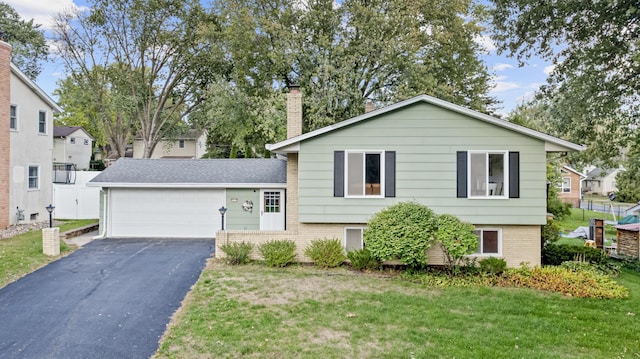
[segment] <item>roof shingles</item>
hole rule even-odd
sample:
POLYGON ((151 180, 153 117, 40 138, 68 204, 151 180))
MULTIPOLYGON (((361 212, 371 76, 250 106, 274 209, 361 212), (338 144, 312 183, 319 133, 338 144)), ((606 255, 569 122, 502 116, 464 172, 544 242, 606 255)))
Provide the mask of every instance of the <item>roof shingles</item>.
POLYGON ((107 187, 111 184, 241 184, 286 184, 286 161, 278 159, 196 159, 192 160, 182 159, 143 159, 121 158, 89 182, 107 187))

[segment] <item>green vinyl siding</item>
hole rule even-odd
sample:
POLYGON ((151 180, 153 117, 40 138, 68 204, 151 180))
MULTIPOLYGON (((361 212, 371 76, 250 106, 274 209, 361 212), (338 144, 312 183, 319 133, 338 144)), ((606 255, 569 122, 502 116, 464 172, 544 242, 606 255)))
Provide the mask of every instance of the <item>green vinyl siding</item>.
POLYGON ((475 224, 499 225, 518 224, 543 225, 546 221, 546 155, 544 142, 540 140, 426 103, 419 103, 360 122, 301 142, 299 156, 299 221, 305 223, 364 223, 375 213, 397 202, 415 200, 428 206, 438 213, 449 213, 475 224), (473 150, 492 151, 520 151, 520 198, 469 199, 456 197, 456 152, 473 150), (396 151, 396 198, 353 198, 333 197, 333 151, 374 150, 396 151))
POLYGON ((260 224, 260 189, 226 189, 226 202, 228 210, 225 215, 226 228, 230 230, 259 230, 260 224), (242 206, 245 201, 253 201, 253 208, 251 212, 243 210, 242 206))

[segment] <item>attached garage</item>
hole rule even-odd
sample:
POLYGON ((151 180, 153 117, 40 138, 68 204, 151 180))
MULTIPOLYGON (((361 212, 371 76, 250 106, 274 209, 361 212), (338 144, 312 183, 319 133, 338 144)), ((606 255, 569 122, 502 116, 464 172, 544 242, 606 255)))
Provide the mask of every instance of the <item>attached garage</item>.
MULTIPOLYGON (((219 211, 221 207, 230 208, 228 216, 233 215, 232 221, 224 221, 231 225, 236 218, 235 207, 241 208, 244 201, 239 202, 237 193, 250 192, 278 191, 283 194, 286 182, 286 161, 275 159, 228 159, 206 160, 168 159, 138 159, 122 158, 109 167, 91 181, 88 186, 101 187, 100 237, 213 238, 216 232, 221 229, 221 216, 219 211)), ((247 214, 257 214, 265 212, 261 210, 247 214)))
POLYGON ((111 236, 118 237, 139 237, 143 236, 156 237, 197 237, 212 238, 221 225, 220 216, 218 208, 225 206, 225 189, 184 189, 158 188, 154 189, 144 188, 114 188, 109 191, 110 213, 110 220, 109 224, 111 236))

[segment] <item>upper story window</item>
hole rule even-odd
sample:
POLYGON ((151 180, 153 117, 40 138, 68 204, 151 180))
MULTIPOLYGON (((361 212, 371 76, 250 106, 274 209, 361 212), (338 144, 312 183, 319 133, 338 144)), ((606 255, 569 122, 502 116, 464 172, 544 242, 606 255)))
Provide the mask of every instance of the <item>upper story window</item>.
POLYGON ((28 189, 34 190, 39 189, 39 165, 29 165, 28 170, 28 189))
POLYGON ((179 148, 185 148, 185 140, 179 140, 179 148))
POLYGON ((334 151, 334 197, 395 197, 395 151, 334 151))
POLYGON ((10 108, 10 130, 17 130, 18 123, 17 114, 17 106, 15 105, 11 105, 10 108))
POLYGON ((383 184, 383 174, 384 164, 381 158, 382 152, 371 153, 365 152, 347 152, 346 161, 346 180, 347 196, 380 196, 383 184))
POLYGON ((84 145, 89 145, 90 143, 89 139, 84 139, 84 145))
POLYGON ((560 189, 562 193, 570 193, 571 191, 571 178, 569 177, 563 177, 560 186, 559 190, 560 189))
POLYGON ((457 197, 462 198, 519 198, 520 181, 519 176, 520 172, 519 165, 519 152, 497 151, 459 151, 457 154, 457 197))
POLYGON ((508 184, 505 180, 508 174, 507 161, 507 152, 469 152, 469 187, 470 197, 486 197, 493 196, 504 197, 508 184))
POLYGON ((39 112, 38 132, 41 134, 46 134, 47 125, 46 118, 46 112, 42 111, 39 112))
POLYGON ((70 137, 70 142, 71 144, 75 144, 76 142, 76 138, 74 137, 70 137))

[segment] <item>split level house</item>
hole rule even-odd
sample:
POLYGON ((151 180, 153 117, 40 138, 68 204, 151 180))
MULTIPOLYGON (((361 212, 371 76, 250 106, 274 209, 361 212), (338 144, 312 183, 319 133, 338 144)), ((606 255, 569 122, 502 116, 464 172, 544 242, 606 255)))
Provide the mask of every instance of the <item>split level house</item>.
MULTIPOLYGON (((478 257, 503 257, 511 267, 525 262, 534 265, 540 264, 541 228, 546 222, 546 153, 578 151, 584 147, 425 95, 413 98, 307 133, 302 133, 302 96, 298 88, 291 88, 287 98, 288 140, 266 146, 278 158, 237 160, 187 160, 176 166, 171 160, 146 160, 122 159, 94 179, 90 185, 102 187, 101 236, 146 236, 135 228, 144 226, 159 236, 216 237, 216 256, 224 256, 219 246, 227 242, 246 241, 257 244, 270 240, 290 239, 296 242, 299 261, 306 261, 304 250, 314 238, 339 238, 347 251, 363 247, 363 231, 368 221, 376 212, 401 201, 414 201, 424 204, 439 214, 451 214, 475 225, 479 242, 478 257)), ((427 253, 430 264, 443 264, 442 252, 436 246, 427 253)))
POLYGON ((46 207, 52 200, 52 159, 53 137, 53 114, 62 110, 49 96, 11 62, 11 45, 0 40, 0 120, 2 121, 0 135, 0 229, 16 224, 43 221, 49 219, 46 207))

